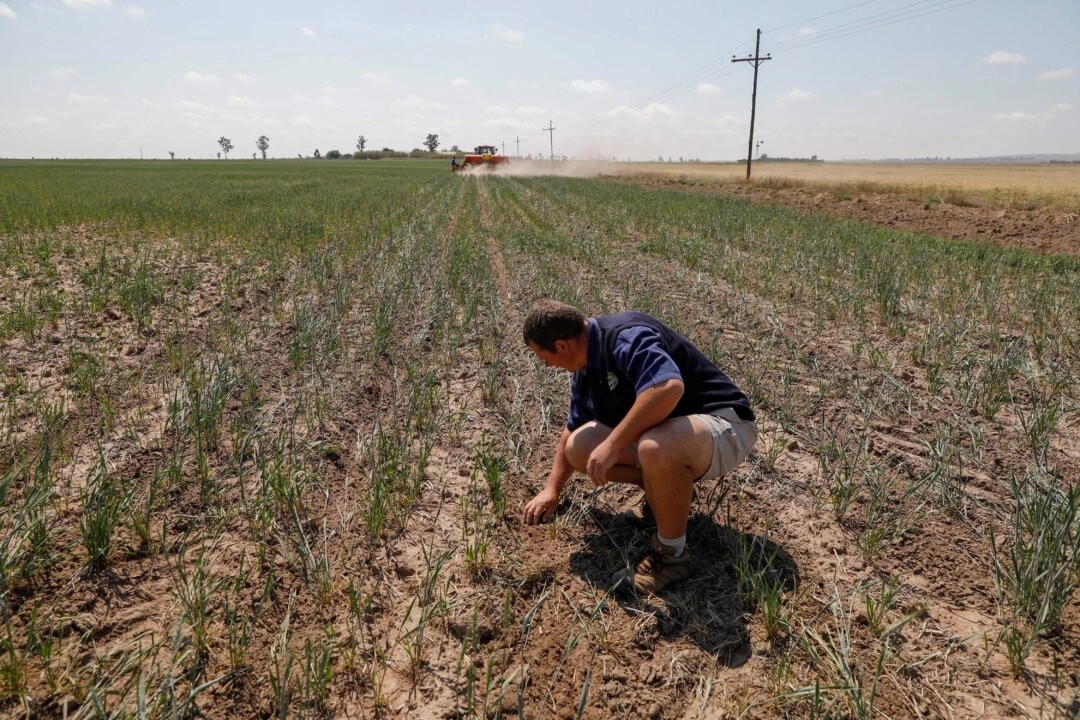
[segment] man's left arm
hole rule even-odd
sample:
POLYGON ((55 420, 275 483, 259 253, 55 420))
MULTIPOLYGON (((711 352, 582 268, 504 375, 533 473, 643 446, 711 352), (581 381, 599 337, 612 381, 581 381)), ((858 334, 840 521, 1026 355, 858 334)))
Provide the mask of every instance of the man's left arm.
POLYGON ((639 393, 627 414, 606 439, 595 448, 587 461, 587 475, 595 485, 601 486, 607 483, 607 473, 615 464, 622 451, 640 438, 644 432, 664 421, 674 409, 682 397, 685 389, 683 381, 677 378, 669 378, 647 388, 639 393))

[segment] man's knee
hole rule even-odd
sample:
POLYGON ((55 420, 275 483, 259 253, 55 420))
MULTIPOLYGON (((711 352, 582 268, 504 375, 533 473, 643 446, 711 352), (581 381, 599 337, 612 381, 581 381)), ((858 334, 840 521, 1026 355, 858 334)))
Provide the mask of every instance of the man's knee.
POLYGON ((664 437, 662 433, 655 432, 650 430, 643 434, 640 439, 638 445, 638 458, 640 463, 643 468, 647 468, 654 467, 663 460, 665 447, 664 437))
POLYGON ((568 438, 565 450, 566 458, 577 472, 585 472, 588 459, 595 448, 610 435, 612 429, 595 421, 591 421, 576 429, 568 438))

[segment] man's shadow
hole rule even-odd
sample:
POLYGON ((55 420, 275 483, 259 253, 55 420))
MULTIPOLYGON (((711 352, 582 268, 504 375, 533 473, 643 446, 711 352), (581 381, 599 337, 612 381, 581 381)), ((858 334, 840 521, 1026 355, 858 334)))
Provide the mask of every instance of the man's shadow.
POLYGON ((692 554, 695 570, 691 577, 664 590, 657 596, 638 594, 626 582, 616 586, 611 577, 618 571, 633 567, 647 548, 655 527, 634 527, 606 507, 594 505, 589 510, 595 523, 594 531, 585 533, 586 548, 570 555, 569 568, 598 589, 612 592, 613 599, 639 624, 638 636, 672 638, 684 636, 729 667, 741 667, 751 656, 748 622, 760 605, 771 611, 778 608, 779 595, 799 587, 800 577, 797 563, 786 550, 768 538, 739 531, 728 522, 716 522, 718 503, 710 509, 698 507, 692 512, 688 528, 688 549, 692 554))

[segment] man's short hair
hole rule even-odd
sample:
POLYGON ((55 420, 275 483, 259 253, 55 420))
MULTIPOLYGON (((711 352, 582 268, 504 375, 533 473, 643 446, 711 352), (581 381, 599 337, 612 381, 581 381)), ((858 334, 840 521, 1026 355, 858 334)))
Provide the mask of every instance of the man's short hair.
POLYGON ((535 302, 525 319, 523 327, 523 338, 526 344, 531 344, 547 352, 554 352, 556 341, 577 338, 586 328, 587 317, 581 311, 570 305, 550 299, 541 299, 535 302))

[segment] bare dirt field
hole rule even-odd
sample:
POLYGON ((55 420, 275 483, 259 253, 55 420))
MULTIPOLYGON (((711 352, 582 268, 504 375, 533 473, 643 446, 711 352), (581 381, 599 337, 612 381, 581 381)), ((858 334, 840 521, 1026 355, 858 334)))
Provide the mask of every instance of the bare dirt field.
POLYGON ((789 206, 810 213, 822 213, 830 217, 856 220, 958 240, 988 241, 1003 247, 1019 247, 1045 254, 1080 255, 1080 165, 1019 166, 760 163, 753 168, 753 184, 737 183, 746 169, 740 165, 672 166, 656 163, 636 168, 633 172, 613 166, 614 172, 647 184, 693 189, 748 199, 753 202, 789 206))

